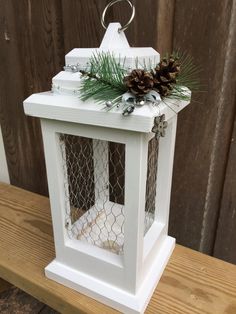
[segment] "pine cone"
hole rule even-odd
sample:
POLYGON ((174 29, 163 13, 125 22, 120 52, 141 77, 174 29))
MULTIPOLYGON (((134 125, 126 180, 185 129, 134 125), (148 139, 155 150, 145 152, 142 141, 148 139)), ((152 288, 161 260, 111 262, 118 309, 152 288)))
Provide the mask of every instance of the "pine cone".
POLYGON ((156 66, 155 71, 153 71, 154 83, 154 89, 162 96, 166 96, 170 95, 173 88, 173 84, 176 84, 176 79, 179 73, 180 69, 180 64, 178 58, 173 56, 170 56, 169 61, 167 58, 163 58, 160 63, 156 66))
POLYGON ((141 69, 135 69, 131 72, 132 73, 124 78, 124 83, 128 88, 130 92, 139 97, 140 96, 141 97, 150 92, 152 89, 154 85, 153 76, 151 73, 141 69))

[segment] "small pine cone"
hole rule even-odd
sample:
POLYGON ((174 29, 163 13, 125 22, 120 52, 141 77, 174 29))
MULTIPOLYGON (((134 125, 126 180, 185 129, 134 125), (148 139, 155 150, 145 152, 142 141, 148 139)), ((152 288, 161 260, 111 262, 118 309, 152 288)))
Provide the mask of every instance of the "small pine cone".
POLYGON ((177 57, 170 56, 169 61, 167 58, 163 58, 152 73, 154 78, 154 89, 162 96, 166 96, 170 95, 173 88, 173 85, 176 84, 176 80, 178 75, 180 71, 180 65, 179 61, 177 57))
POLYGON ((134 69, 130 74, 124 78, 124 83, 128 88, 130 92, 139 97, 143 96, 151 91, 154 85, 153 75, 149 72, 146 71, 142 69, 134 69))

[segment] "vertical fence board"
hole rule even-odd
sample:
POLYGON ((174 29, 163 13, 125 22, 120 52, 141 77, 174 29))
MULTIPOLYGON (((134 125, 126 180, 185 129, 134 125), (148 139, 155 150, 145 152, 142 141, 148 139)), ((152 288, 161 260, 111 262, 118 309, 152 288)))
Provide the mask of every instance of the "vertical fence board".
POLYGON ((228 96, 225 100, 225 104, 228 108, 228 103, 234 103, 234 124, 232 130, 232 134, 230 138, 230 146, 225 178, 220 211, 218 224, 216 232, 216 238, 214 248, 214 256, 236 264, 236 162, 235 164, 236 156, 236 93, 235 89, 236 85, 236 61, 235 57, 236 49, 236 3, 234 0, 231 13, 229 38, 228 43, 228 51, 226 56, 227 64, 226 62, 227 71, 225 71, 225 76, 228 80, 227 85, 227 90, 228 96))
MULTIPOLYGON (((148 0, 140 1, 134 0, 133 2, 136 8, 136 14, 134 19, 127 30, 126 34, 131 46, 150 46, 155 48, 163 46, 162 47, 163 52, 171 50, 172 40, 173 16, 175 0, 148 0)), ((109 1, 105 0, 96 1, 94 0, 81 1, 71 0, 62 0, 64 33, 66 52, 76 47, 97 47, 99 46, 105 31, 101 25, 100 19, 104 8, 109 1)), ((125 3, 121 2, 116 4, 107 10, 106 23, 113 22, 120 22, 123 26, 128 20, 131 13, 129 6, 125 3)))
POLYGON ((81 1, 73 0, 62 0, 63 31, 64 33, 65 50, 66 54, 67 52, 74 48, 85 47, 98 47, 102 38, 104 31, 100 23, 100 19, 103 9, 108 1, 102 0, 98 1, 94 0, 81 1))
POLYGON ((216 230, 228 151, 233 118, 234 105, 231 82, 235 72, 234 61, 233 42, 229 35, 232 26, 231 21, 234 0, 223 1, 219 0, 211 1, 200 0, 196 2, 185 0, 177 0, 175 8, 174 34, 174 49, 179 48, 191 54, 198 64, 202 67, 201 78, 205 85, 201 88, 207 91, 198 95, 199 102, 193 103, 179 115, 173 183, 170 224, 170 231, 180 243, 207 253, 213 253, 214 239, 216 230))
POLYGON ((1 27, 0 48, 0 118, 10 178, 12 184, 43 194, 47 194, 47 186, 41 134, 39 120, 25 116, 23 110, 23 100, 32 93, 49 89, 51 84, 51 77, 59 70, 59 66, 62 62, 62 56, 64 52, 60 22, 59 16, 61 11, 59 1, 12 1, 0 1, 0 10, 1 14, 0 21, 1 27))
POLYGON ((236 264, 236 161, 235 163, 236 157, 236 115, 235 117, 234 128, 231 139, 231 145, 229 155, 225 180, 224 184, 223 195, 221 202, 221 208, 217 231, 217 232, 214 250, 214 256, 236 264))
POLYGON ((175 4, 175 0, 159 0, 158 2, 157 15, 157 23, 156 28, 157 26, 156 46, 152 47, 156 47, 157 51, 163 56, 167 53, 171 53, 173 49, 173 34, 174 20, 175 4))

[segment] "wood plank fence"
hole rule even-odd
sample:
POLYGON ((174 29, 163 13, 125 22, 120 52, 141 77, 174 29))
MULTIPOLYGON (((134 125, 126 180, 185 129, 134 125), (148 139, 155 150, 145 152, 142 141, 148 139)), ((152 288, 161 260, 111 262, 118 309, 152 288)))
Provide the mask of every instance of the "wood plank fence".
MULTIPOLYGON (((202 69, 201 78, 204 83, 206 92, 193 95, 200 102, 194 102, 179 114, 171 205, 170 234, 176 237, 179 243, 226 260, 236 264, 236 105, 235 100, 236 74, 236 0, 197 0, 132 0, 136 7, 136 18, 126 33, 131 46, 152 46, 162 54, 180 48, 184 51, 191 54, 202 69)), ((76 47, 98 47, 104 33, 100 23, 100 17, 104 8, 108 1, 102 0, 0 0, 0 122, 11 184, 45 195, 48 193, 44 158, 39 120, 24 116, 22 103, 25 98, 35 92, 50 90, 51 78, 62 69, 65 53, 76 47)), ((109 21, 125 22, 130 14, 125 4, 118 4, 109 11, 109 21)))

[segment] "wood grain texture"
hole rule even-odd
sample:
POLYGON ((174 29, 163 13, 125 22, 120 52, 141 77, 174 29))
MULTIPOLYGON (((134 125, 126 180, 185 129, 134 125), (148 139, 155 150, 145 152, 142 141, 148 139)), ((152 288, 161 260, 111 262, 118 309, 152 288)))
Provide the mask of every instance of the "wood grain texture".
POLYGON ((24 116, 22 101, 32 93, 50 89, 51 83, 51 77, 60 70, 64 54, 64 50, 59 22, 61 11, 59 1, 29 1, 0 1, 0 20, 1 30, 0 43, 1 47, 0 52, 0 72, 5 74, 0 76, 0 118, 10 178, 11 183, 43 194, 47 194, 47 186, 41 134, 39 120, 24 116))
POLYGON ((206 92, 193 95, 193 99, 200 102, 195 102, 179 115, 173 184, 170 223, 170 233, 176 237, 178 242, 209 254, 213 253, 214 244, 225 172, 226 167, 235 107, 235 38, 232 33, 235 29, 235 1, 207 1, 201 0, 196 3, 187 0, 177 1, 175 6, 174 35, 174 49, 180 48, 193 56, 196 63, 202 67, 201 80, 204 85, 202 89, 206 92))
MULTIPOLYGON (((236 67, 236 60, 234 60, 234 65, 228 64, 227 77, 229 74, 230 79, 227 87, 228 97, 231 97, 230 101, 235 104, 234 107, 234 124, 232 129, 232 133, 230 138, 230 142, 229 155, 227 163, 226 172, 223 190, 218 224, 216 232, 216 238, 214 248, 214 255, 227 261, 234 263, 236 263, 236 192, 236 165, 235 161, 236 155, 236 95, 235 91, 236 81, 235 71, 236 67)), ((236 48, 236 3, 234 0, 234 5, 232 9, 231 22, 232 26, 230 34, 230 44, 232 48, 228 53, 233 53, 235 56, 236 48)))
MULTIPOLYGON (((5 184, 0 184, 0 231, 1 235, 0 248, 0 276, 45 303, 62 313, 72 314, 77 313, 109 314, 118 312, 44 277, 44 268, 54 257, 54 248, 49 203, 48 198, 5 184)), ((169 263, 146 311, 146 314, 235 314, 236 308, 236 266, 221 261, 177 245, 169 263)))
POLYGON ((102 0, 98 1, 94 0, 81 1, 73 0, 61 0, 62 4, 62 9, 63 27, 64 35, 65 51, 66 53, 74 48, 85 47, 83 48, 97 47, 99 46, 104 32, 100 22, 100 17, 105 6, 108 1, 102 0))
POLYGON ((175 0, 159 0, 158 3, 157 1, 158 5, 156 12, 157 12, 157 25, 156 46, 155 46, 158 52, 163 56, 167 53, 172 53, 173 49, 173 32, 174 22, 175 4, 175 0))
MULTIPOLYGON (((97 1, 95 0, 79 1, 73 0, 62 0, 63 16, 63 22, 65 41, 65 47, 67 52, 76 47, 97 47, 99 46, 105 31, 101 25, 100 18, 104 9, 109 0, 104 0, 97 1)), ((136 13, 135 18, 129 27, 126 32, 127 37, 131 46, 153 47, 157 49, 157 41, 158 21, 160 28, 161 22, 165 20, 165 25, 162 25, 162 30, 165 34, 166 38, 165 42, 169 41, 166 46, 170 45, 172 30, 172 26, 166 27, 168 23, 166 19, 171 20, 174 0, 158 0, 146 0, 140 1, 134 0, 133 2, 136 8, 136 13), (159 4, 160 6, 160 10, 165 10, 165 18, 159 10, 159 4)), ((130 16, 130 7, 125 3, 118 3, 111 7, 107 12, 106 19, 106 23, 113 22, 120 22, 122 26, 127 22, 130 16)))
POLYGON ((218 223, 216 239, 214 249, 214 255, 217 257, 236 264, 236 192, 236 165, 235 161, 236 151, 236 114, 235 116, 234 127, 231 138, 231 144, 229 152, 229 158, 227 166, 226 175, 224 185, 223 193, 221 203, 221 208, 220 215, 218 223))

